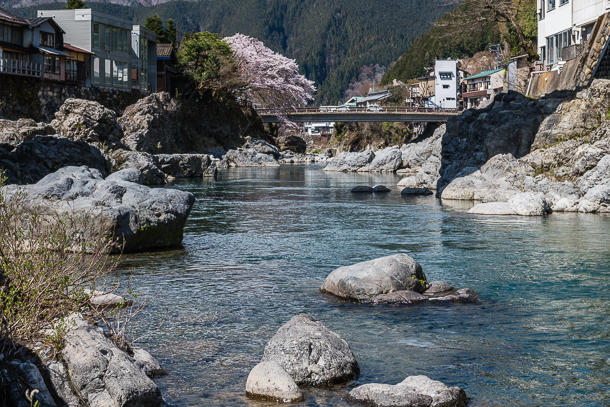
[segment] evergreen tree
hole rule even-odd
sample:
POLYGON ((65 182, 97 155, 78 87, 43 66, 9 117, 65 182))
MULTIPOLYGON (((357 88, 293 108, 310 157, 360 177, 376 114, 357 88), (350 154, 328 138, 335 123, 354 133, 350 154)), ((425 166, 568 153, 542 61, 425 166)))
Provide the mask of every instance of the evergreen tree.
POLYGON ((145 21, 144 28, 151 31, 157 35, 157 43, 166 43, 166 34, 163 28, 163 22, 159 15, 155 14, 154 16, 150 16, 146 17, 145 21))
POLYGON ((165 30, 166 42, 171 43, 176 47, 177 32, 175 23, 173 19, 169 18, 167 21, 165 30))
POLYGON ((71 9, 80 9, 87 8, 84 0, 68 0, 67 2, 66 9, 70 10, 71 9))

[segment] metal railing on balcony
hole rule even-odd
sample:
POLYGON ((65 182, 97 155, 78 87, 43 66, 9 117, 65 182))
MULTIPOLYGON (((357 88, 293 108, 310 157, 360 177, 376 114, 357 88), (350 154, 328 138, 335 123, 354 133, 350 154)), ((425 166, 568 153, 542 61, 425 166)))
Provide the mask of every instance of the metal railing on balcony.
POLYGON ((0 58, 0 74, 8 74, 32 77, 42 78, 44 69, 43 64, 39 63, 35 63, 24 61, 12 59, 8 59, 0 58))

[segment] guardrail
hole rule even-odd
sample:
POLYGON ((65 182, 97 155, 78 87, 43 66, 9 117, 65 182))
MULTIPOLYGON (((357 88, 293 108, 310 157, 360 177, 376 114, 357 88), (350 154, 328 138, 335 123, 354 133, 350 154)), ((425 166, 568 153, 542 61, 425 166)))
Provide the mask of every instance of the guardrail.
POLYGON ((0 73, 24 76, 40 78, 44 77, 43 76, 43 64, 39 63, 32 63, 30 62, 12 59, 0 58, 0 73))
POLYGON ((256 109, 259 115, 276 115, 280 114, 284 115, 310 113, 367 113, 374 114, 381 113, 385 114, 390 113, 426 113, 459 114, 463 109, 422 108, 420 107, 415 108, 405 107, 385 107, 377 108, 357 107, 335 106, 337 107, 326 106, 322 106, 324 107, 314 108, 274 109, 262 108, 256 109))

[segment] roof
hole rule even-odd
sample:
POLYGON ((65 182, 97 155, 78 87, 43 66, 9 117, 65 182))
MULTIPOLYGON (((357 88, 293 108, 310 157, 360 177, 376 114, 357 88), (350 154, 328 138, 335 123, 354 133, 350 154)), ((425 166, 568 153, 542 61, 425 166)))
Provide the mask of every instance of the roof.
POLYGON ((63 45, 63 49, 66 50, 70 51, 75 52, 92 55, 96 55, 95 53, 88 51, 84 49, 80 48, 68 43, 64 43, 63 45))
POLYGON ((60 31, 64 34, 67 34, 66 33, 58 24, 53 18, 49 17, 36 17, 38 18, 30 19, 26 19, 29 25, 29 28, 34 28, 39 26, 48 21, 55 29, 60 31))
POLYGON ((5 9, 0 7, 0 21, 6 21, 19 24, 22 25, 27 25, 28 23, 25 19, 13 13, 12 13, 5 9))
POLYGON ((489 76, 495 73, 504 70, 501 68, 499 69, 498 69, 487 71, 482 72, 476 75, 470 76, 472 77, 465 78, 465 80, 468 80, 481 78, 489 76))
POLYGON ((173 44, 169 43, 171 44, 157 44, 157 57, 165 57, 169 58, 170 57, 172 52, 173 52, 173 44))
POLYGON ((73 58, 72 56, 56 49, 45 47, 37 46, 39 47, 34 46, 34 48, 36 48, 43 53, 48 54, 54 55, 67 57, 69 58, 73 58))
POLYGON ((379 94, 385 93, 389 92, 387 90, 383 90, 381 91, 371 92, 366 96, 371 96, 379 94))
POLYGON ((363 98, 357 102, 358 104, 365 103, 371 101, 381 100, 391 96, 391 93, 385 91, 381 94, 378 93, 380 92, 374 92, 376 93, 372 96, 368 96, 364 98, 363 98))

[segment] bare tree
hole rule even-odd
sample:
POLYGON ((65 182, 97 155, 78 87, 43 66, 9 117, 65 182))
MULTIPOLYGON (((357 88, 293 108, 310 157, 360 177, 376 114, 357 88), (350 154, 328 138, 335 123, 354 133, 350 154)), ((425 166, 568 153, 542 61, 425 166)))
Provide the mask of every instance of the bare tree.
POLYGON ((507 24, 514 28, 519 47, 525 51, 531 59, 537 59, 538 55, 534 44, 526 38, 520 22, 523 5, 526 0, 439 0, 442 4, 449 5, 460 5, 460 7, 454 11, 451 19, 444 19, 436 24, 440 26, 451 26, 469 32, 481 27, 486 23, 496 23, 507 24))

